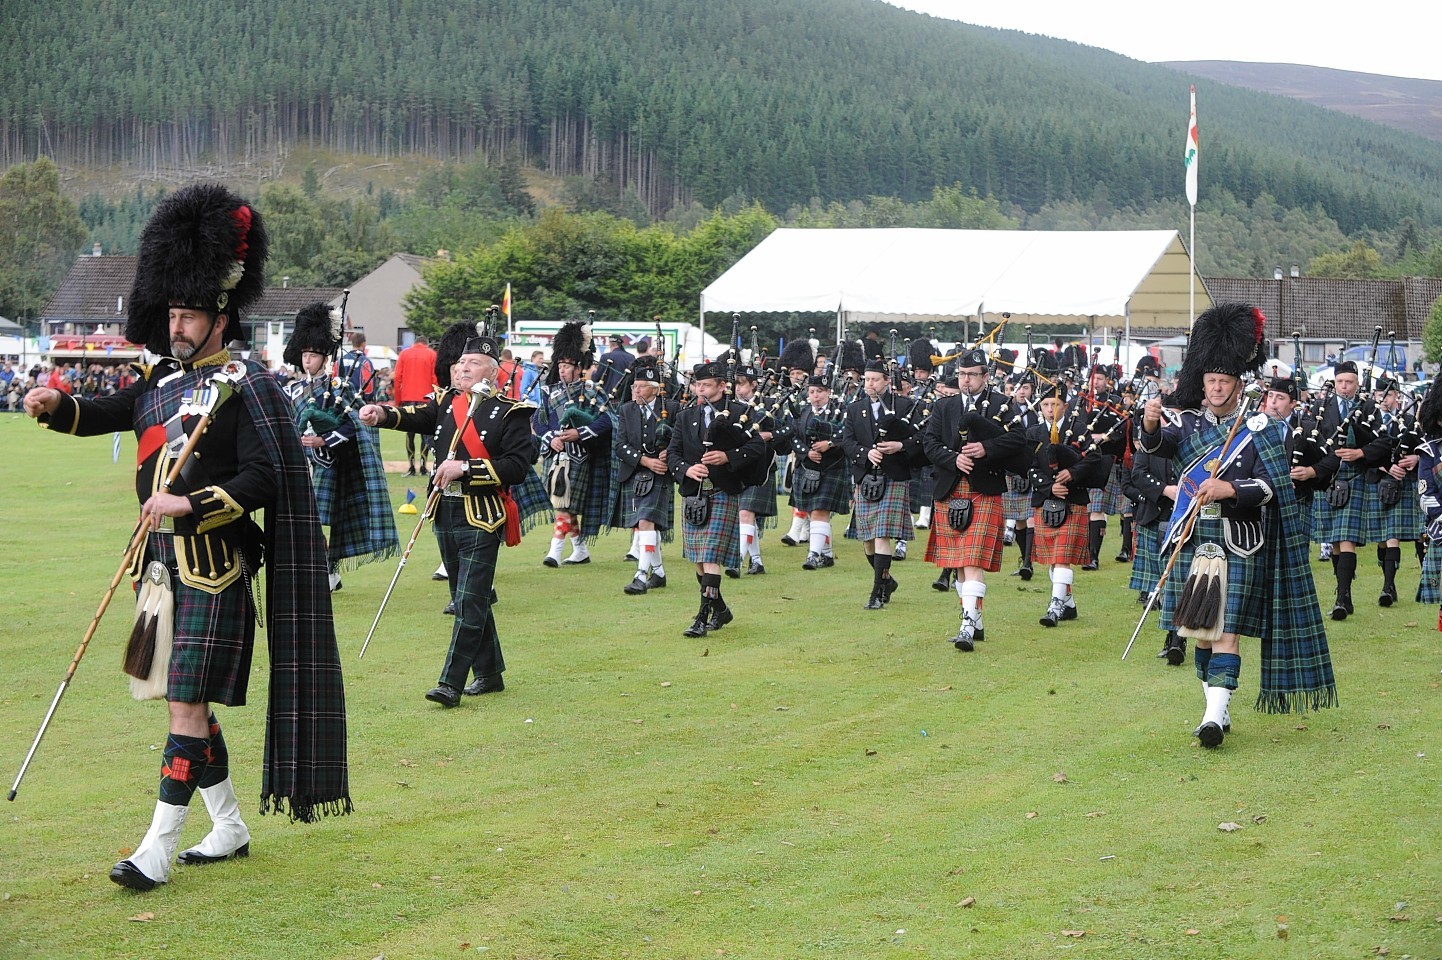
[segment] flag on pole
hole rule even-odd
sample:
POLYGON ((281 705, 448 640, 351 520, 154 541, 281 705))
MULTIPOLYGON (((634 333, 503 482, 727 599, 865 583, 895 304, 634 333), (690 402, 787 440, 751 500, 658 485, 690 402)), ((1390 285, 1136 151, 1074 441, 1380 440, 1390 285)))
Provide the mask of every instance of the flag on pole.
POLYGON ((509 331, 512 314, 511 283, 507 282, 502 304, 502 309, 507 321, 507 327, 509 331))
POLYGON ((407 488, 405 503, 398 509, 398 513, 414 515, 419 513, 413 502, 417 497, 413 490, 407 488))
POLYGON ((1186 193, 1190 206, 1196 206, 1198 196, 1198 131, 1197 127, 1195 85, 1190 87, 1190 116, 1186 143, 1184 153, 1184 162, 1186 173, 1186 193))

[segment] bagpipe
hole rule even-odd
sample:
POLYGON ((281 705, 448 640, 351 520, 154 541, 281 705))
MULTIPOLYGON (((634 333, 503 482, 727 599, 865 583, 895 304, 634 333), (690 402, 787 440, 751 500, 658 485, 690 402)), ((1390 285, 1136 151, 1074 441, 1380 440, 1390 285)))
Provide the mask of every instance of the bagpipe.
MULTIPOLYGON (((739 314, 733 313, 725 379, 725 393, 721 403, 716 408, 702 439, 703 448, 707 451, 731 452, 740 448, 757 435, 751 405, 735 400, 735 387, 740 354, 739 314)), ((754 486, 765 482, 771 465, 770 457, 759 457, 738 469, 729 464, 713 466, 711 470, 725 470, 731 472, 743 485, 754 486)))
POLYGON ((378 371, 370 364, 369 372, 358 388, 347 378, 341 378, 335 374, 343 339, 343 324, 350 291, 346 289, 339 307, 330 309, 327 317, 329 324, 326 339, 329 349, 321 373, 313 377, 307 376, 291 386, 289 393, 299 406, 296 416, 297 428, 301 434, 311 433, 324 436, 336 431, 348 420, 349 414, 365 403, 364 396, 373 386, 378 371))

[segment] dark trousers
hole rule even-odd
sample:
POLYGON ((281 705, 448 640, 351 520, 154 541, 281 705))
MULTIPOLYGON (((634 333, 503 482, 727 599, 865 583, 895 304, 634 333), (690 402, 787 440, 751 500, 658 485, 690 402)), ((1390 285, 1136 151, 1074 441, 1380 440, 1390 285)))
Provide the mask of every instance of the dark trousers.
POLYGON ((466 522, 464 502, 458 498, 440 497, 435 528, 443 561, 448 572, 452 598, 456 611, 450 646, 439 681, 458 689, 465 685, 472 670, 477 677, 499 675, 505 667, 492 609, 497 600, 493 585, 499 548, 502 544, 503 530, 487 532, 471 526, 466 522))

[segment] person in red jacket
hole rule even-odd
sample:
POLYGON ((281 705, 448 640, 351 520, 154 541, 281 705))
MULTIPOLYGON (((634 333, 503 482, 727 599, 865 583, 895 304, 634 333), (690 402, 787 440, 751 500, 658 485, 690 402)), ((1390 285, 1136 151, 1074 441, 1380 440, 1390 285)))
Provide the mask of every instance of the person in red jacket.
MULTIPOLYGON (((417 337, 414 342, 399 353, 393 375, 394 402, 399 405, 424 402, 433 395, 438 383, 435 371, 436 354, 423 337, 417 337)), ((426 461, 429 452, 434 460, 431 437, 407 431, 406 444, 408 460, 407 476, 416 476, 415 453, 416 439, 419 435, 421 446, 419 473, 425 476, 428 472, 426 461)))

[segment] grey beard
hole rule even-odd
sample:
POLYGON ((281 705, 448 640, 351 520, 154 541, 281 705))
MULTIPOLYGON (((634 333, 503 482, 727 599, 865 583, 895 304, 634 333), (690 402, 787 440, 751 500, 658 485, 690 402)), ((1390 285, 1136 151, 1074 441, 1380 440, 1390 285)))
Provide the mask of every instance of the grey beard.
POLYGON ((172 352, 176 359, 183 361, 190 359, 195 353, 197 348, 187 343, 176 341, 171 343, 172 352))

